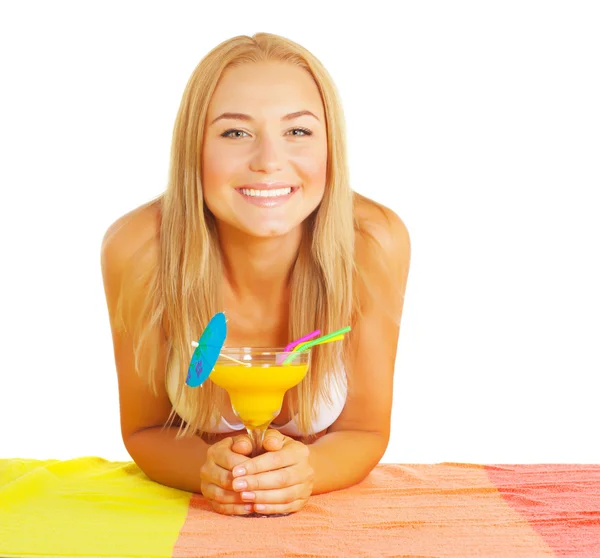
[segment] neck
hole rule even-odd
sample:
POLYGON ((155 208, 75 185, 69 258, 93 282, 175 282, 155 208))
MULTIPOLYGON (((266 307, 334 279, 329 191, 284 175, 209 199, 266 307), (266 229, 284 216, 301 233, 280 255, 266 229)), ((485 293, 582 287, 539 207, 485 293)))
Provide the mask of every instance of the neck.
POLYGON ((283 236, 272 238, 260 238, 250 237, 231 227, 218 225, 219 240, 223 257, 225 281, 238 303, 266 308, 273 307, 280 302, 287 292, 292 268, 296 260, 302 238, 302 225, 283 236))

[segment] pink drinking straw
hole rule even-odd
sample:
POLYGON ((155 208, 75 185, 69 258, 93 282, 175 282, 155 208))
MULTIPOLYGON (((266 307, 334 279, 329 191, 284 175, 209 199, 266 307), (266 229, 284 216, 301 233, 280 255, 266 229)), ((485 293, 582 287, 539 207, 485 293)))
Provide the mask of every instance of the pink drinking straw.
POLYGON ((293 350, 294 347, 303 342, 313 338, 320 334, 320 330, 316 330, 311 333, 300 338, 288 344, 285 348, 285 352, 289 352, 293 350))
MULTIPOLYGON (((320 330, 316 330, 288 344, 285 348, 284 352, 291 352, 295 346, 303 342, 313 338, 320 334, 320 330)), ((285 355, 277 355, 276 359, 278 364, 281 364, 286 357, 285 355)))

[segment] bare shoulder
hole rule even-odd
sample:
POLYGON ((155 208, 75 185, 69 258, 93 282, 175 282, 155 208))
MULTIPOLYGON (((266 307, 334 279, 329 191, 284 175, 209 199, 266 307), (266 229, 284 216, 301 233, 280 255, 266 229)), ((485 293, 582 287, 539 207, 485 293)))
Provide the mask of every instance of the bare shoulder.
POLYGON ((391 209, 362 195, 355 193, 355 199, 354 208, 358 229, 356 237, 356 261, 358 266, 368 266, 373 261, 373 252, 369 240, 375 240, 381 249, 383 255, 395 269, 406 268, 410 265, 411 245, 410 236, 404 221, 391 209))
POLYGON ((152 266, 157 267, 160 250, 160 204, 155 200, 135 209, 120 217, 110 224, 103 237, 101 247, 101 267, 111 324, 116 315, 117 302, 122 288, 128 288, 124 282, 128 277, 144 275, 152 266))
POLYGON ((109 254, 113 256, 131 254, 152 239, 158 240, 160 232, 160 221, 161 215, 160 200, 154 200, 125 214, 110 224, 104 235, 102 242, 102 255, 109 254))

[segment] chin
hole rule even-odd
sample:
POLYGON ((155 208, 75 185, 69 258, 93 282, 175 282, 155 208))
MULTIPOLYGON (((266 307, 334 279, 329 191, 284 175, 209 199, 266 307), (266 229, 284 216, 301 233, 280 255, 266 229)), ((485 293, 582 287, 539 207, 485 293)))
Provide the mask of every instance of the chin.
POLYGON ((251 236, 258 238, 272 238, 283 237, 298 229, 301 223, 277 222, 266 223, 245 223, 241 229, 242 231, 251 236))
POLYGON ((271 238, 282 237, 286 235, 293 229, 289 227, 283 227, 279 226, 276 227, 261 228, 257 230, 247 230, 248 233, 255 237, 262 238, 271 238))

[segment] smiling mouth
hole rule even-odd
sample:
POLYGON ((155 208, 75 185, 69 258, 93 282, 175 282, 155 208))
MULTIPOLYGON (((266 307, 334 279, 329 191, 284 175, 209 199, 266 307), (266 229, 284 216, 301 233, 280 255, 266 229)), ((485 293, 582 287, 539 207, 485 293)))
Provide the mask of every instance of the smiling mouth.
POLYGON ((274 208, 279 207, 287 203, 301 187, 290 186, 292 187, 284 187, 268 189, 255 189, 241 188, 235 189, 244 201, 252 205, 263 208, 274 208))
POLYGON ((264 189, 240 188, 237 189, 238 192, 247 197, 256 198, 271 199, 275 198, 288 196, 294 193, 299 187, 280 187, 282 188, 264 189))

